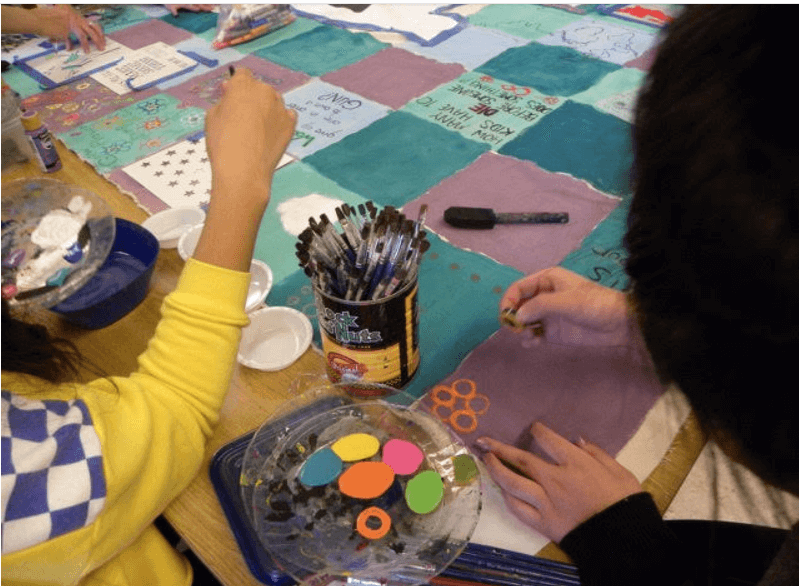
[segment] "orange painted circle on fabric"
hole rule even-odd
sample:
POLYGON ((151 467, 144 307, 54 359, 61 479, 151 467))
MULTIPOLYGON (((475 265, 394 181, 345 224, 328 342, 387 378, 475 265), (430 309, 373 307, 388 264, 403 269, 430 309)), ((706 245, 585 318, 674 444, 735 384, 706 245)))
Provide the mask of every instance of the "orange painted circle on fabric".
POLYGON ((474 432, 477 428, 478 424, 474 411, 463 409, 461 410, 453 411, 449 419, 450 424, 453 429, 459 433, 466 434, 474 432), (461 421, 464 417, 467 423, 465 424, 461 421))
POLYGON ((431 394, 436 404, 448 407, 454 407, 456 400, 456 396, 452 389, 443 385, 439 385, 433 389, 431 394), (445 398, 442 398, 442 392, 443 394, 445 398))
POLYGON ((452 383, 452 387, 451 388, 454 395, 461 398, 466 399, 474 397, 476 393, 476 386, 474 382, 468 379, 459 379, 452 383), (463 394, 459 388, 465 386, 468 390, 467 394, 463 394))
POLYGON ((338 479, 339 488, 342 493, 353 498, 362 499, 376 498, 385 493, 394 481, 395 474, 392 468, 384 462, 370 461, 361 461, 351 466, 338 479))
POLYGON ((381 538, 387 534, 391 526, 391 518, 383 509, 374 506, 366 509, 359 514, 356 521, 356 529, 360 535, 367 539, 375 540, 381 538), (378 527, 374 528, 370 527, 369 522, 373 519, 380 523, 378 527))

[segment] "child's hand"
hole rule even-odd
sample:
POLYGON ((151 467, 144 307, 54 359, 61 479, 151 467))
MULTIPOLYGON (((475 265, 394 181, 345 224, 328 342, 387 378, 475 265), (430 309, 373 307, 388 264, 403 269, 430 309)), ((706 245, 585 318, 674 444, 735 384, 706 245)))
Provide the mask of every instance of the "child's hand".
POLYGON ((273 173, 293 134, 296 121, 296 112, 285 108, 281 95, 271 87, 255 79, 249 70, 243 68, 237 70, 231 79, 225 83, 222 99, 206 115, 206 143, 212 169, 214 193, 230 195, 238 198, 268 195, 273 173))
POLYGON ((540 423, 535 423, 531 432, 536 441, 555 463, 549 463, 531 453, 488 438, 480 438, 476 444, 486 451, 483 460, 491 476, 501 488, 508 508, 524 522, 557 543, 573 529, 599 512, 625 498, 643 490, 635 476, 599 447, 584 440, 577 446, 540 423), (503 463, 509 464, 523 474, 513 471, 503 463))

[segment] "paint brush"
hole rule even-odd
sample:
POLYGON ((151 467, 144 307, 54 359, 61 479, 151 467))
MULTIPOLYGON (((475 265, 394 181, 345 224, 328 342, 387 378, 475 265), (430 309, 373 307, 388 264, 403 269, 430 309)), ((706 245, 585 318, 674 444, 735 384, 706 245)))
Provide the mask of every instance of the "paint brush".
POLYGON ((491 229, 497 224, 564 224, 569 222, 569 214, 565 212, 548 213, 544 212, 514 213, 499 213, 490 208, 456 207, 447 208, 444 213, 444 220, 450 225, 458 228, 477 229, 491 229))

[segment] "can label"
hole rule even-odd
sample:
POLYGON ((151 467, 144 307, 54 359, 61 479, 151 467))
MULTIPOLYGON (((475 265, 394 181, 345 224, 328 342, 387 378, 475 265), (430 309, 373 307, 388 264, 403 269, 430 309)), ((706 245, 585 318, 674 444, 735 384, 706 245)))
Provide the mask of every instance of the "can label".
POLYGON ((364 302, 350 302, 332 297, 315 289, 315 296, 328 377, 334 382, 345 380, 363 380, 399 388, 407 384, 416 372, 420 361, 418 346, 418 307, 417 303, 418 285, 412 282, 408 287, 387 298, 364 302))

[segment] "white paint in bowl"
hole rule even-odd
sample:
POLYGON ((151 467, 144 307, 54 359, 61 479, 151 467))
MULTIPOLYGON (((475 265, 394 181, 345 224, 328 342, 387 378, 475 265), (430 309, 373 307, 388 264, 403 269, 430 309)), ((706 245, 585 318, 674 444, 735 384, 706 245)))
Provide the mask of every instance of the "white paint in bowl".
POLYGON ((265 263, 257 259, 253 259, 250 268, 251 280, 245 307, 245 311, 248 313, 256 309, 263 303, 271 289, 273 282, 273 275, 269 266, 265 263))
POLYGON ((243 330, 237 360, 244 366, 265 371, 276 371, 288 367, 302 355, 310 344, 312 337, 312 326, 310 320, 302 313, 290 307, 266 307, 250 314, 251 323, 243 330))
POLYGON ((143 222, 142 226, 151 232, 158 240, 161 248, 167 249, 176 247, 181 236, 193 226, 204 223, 205 213, 202 209, 195 207, 183 207, 181 208, 172 208, 156 213, 143 222))
POLYGON ((183 233, 179 238, 177 248, 180 256, 185 261, 193 255, 199 240, 204 224, 201 223, 193 226, 183 233))

